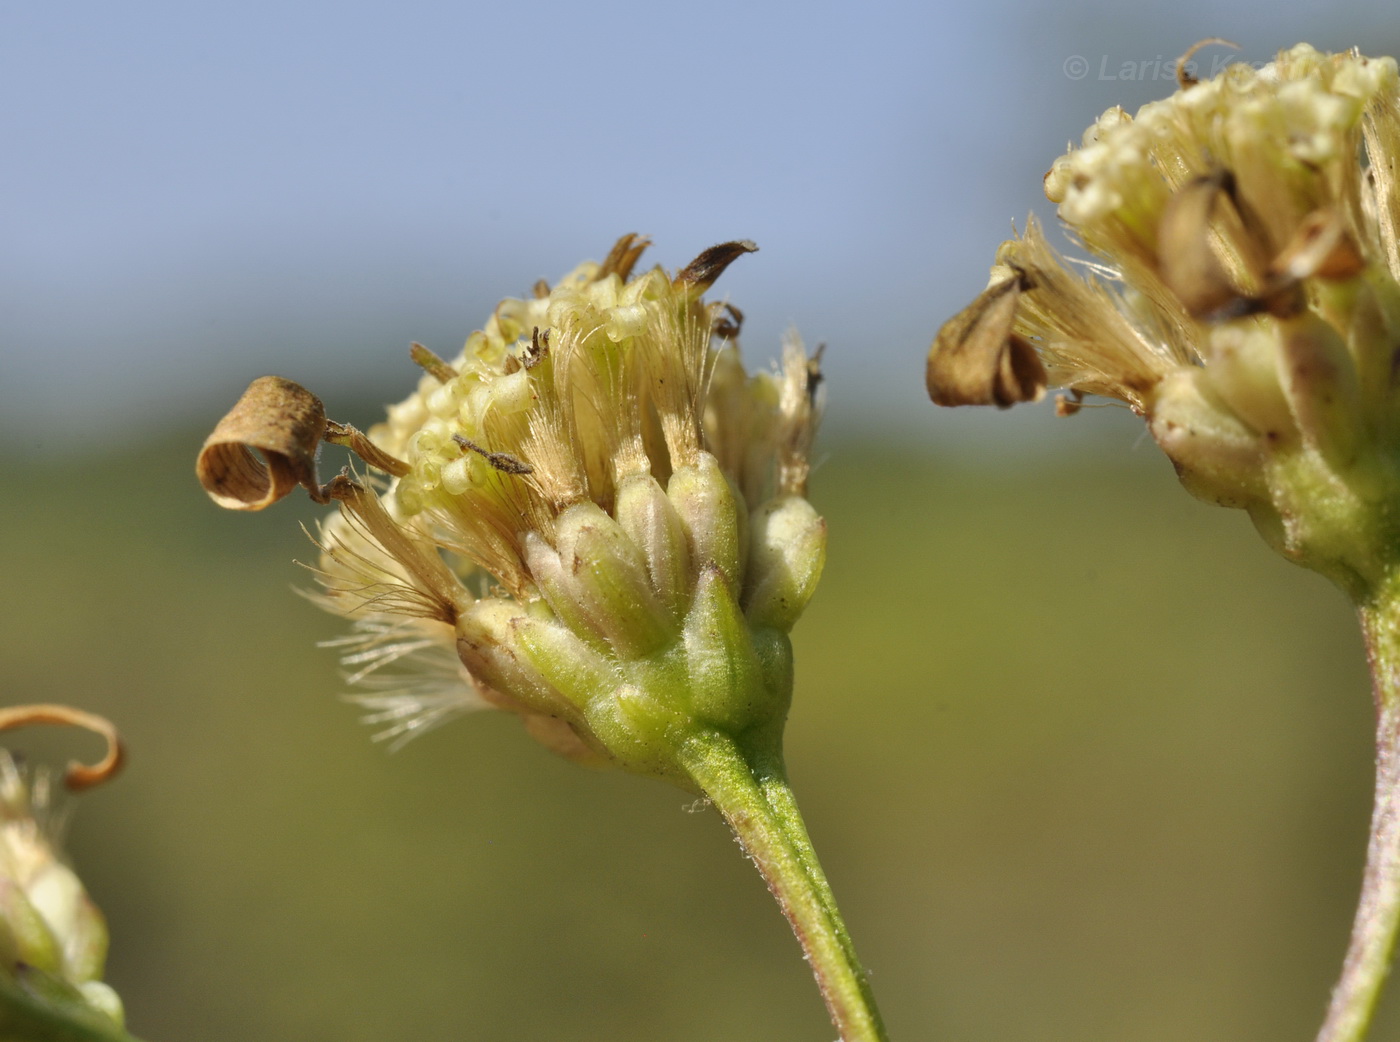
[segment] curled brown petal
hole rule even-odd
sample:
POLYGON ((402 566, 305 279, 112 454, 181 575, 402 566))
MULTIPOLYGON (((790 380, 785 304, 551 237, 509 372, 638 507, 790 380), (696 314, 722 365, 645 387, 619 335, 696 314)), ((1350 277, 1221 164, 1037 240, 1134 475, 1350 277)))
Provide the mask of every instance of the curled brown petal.
POLYGON ((700 290, 706 289, 713 284, 729 265, 740 256, 759 250, 757 245, 749 240, 738 240, 719 244, 704 251, 675 276, 674 285, 688 284, 700 290))
POLYGON ((102 783, 114 776, 124 763, 125 752, 114 724, 104 717, 60 704, 33 704, 0 708, 0 732, 32 724, 52 724, 82 727, 100 735, 107 741, 107 751, 103 758, 94 765, 86 765, 77 761, 70 762, 65 773, 65 785, 71 791, 80 791, 102 783))
POLYGON ((327 424, 321 400, 300 385, 277 376, 263 376, 254 381, 205 442, 195 466, 201 483, 214 502, 225 508, 252 511, 261 510, 284 497, 300 483, 317 497, 320 491, 316 476, 315 454, 327 424))
POLYGON ((1028 288, 1027 276, 1019 271, 985 289, 968 307, 944 324, 931 344, 926 367, 926 386, 933 403, 946 406, 993 404, 1003 409, 1019 402, 1040 400, 1049 379, 1033 343, 1014 331, 1016 308, 1022 291, 1028 288))

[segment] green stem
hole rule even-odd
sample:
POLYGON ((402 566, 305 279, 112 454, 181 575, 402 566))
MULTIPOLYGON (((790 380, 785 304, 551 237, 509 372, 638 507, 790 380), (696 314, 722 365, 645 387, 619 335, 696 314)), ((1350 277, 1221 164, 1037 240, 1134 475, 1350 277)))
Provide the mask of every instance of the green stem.
POLYGON ((679 757, 693 780, 725 818, 756 865, 791 926, 812 967, 829 1013, 842 1042, 889 1042, 867 982, 799 814, 777 754, 746 756, 732 740, 714 732, 689 739, 679 757))
POLYGON ((867 974, 860 963, 828 882, 822 870, 787 776, 781 753, 775 755, 754 757, 755 774, 765 798, 782 824, 798 858, 812 881, 819 898, 834 924, 839 942, 849 963, 854 969, 866 1003, 873 1012, 877 1009, 867 974))
POLYGON ((1371 669, 1377 713, 1376 770, 1375 798, 1361 896, 1341 974, 1317 1042, 1359 1042, 1366 1034, 1388 970, 1400 920, 1400 584, 1394 577, 1360 605, 1359 614, 1371 669))

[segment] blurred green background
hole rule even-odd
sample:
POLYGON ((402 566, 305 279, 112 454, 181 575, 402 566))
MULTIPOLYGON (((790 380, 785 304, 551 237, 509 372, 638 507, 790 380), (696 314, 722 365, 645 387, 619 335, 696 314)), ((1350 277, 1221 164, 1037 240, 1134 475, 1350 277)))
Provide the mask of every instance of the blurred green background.
MULTIPOLYGON (((724 0, 703 6, 537 0, 528 7, 443 0, 245 0, 237 4, 0 2, 0 478, 8 489, 0 516, 0 688, 6 701, 63 700, 113 716, 127 734, 132 764, 119 783, 81 798, 69 846, 113 926, 110 977, 146 1040, 820 1042, 833 1034, 789 930, 714 812, 688 814, 689 796, 633 777, 586 772, 551 757, 502 714, 463 719, 390 756, 343 702, 333 652, 314 646, 342 629, 297 596, 313 507, 291 502, 254 518, 219 512, 193 480, 196 447, 250 378, 274 370, 320 392, 336 418, 367 426, 411 387, 410 339, 450 357, 500 297, 562 274, 632 230, 656 239, 652 260, 675 268, 721 238, 752 237, 764 251, 727 272, 719 288, 745 310, 748 360, 762 364, 792 322, 826 352, 832 411, 812 494, 832 524, 828 573, 796 635, 799 686, 789 730, 789 763, 813 832, 897 1042, 1282 1042, 1312 1039, 1339 964, 1359 883, 1370 800, 1371 709, 1359 638, 1342 596, 1267 552, 1242 516, 1191 501, 1133 417, 1111 408, 1056 422, 1046 404, 1001 415, 933 411, 918 377, 930 335, 982 288, 998 241, 1038 206, 1043 170, 1108 105, 1136 106, 1176 89, 1167 61, 1201 38, 1222 34, 1243 48, 1203 52, 1203 73, 1228 57, 1258 63, 1304 38, 1327 50, 1400 51, 1394 11, 1369 0, 1113 3, 724 0)), ((45 761, 96 751, 96 739, 35 731, 6 736, 45 761)), ((1400 1042, 1399 998, 1384 1011, 1373 1042, 1400 1042)))
MULTIPOLYGON (((938 450, 910 439, 825 440, 812 496, 831 522, 828 574, 797 632, 798 691, 789 727, 789 762, 806 814, 896 1040, 1275 1041, 1312 1038, 1342 952, 1360 875, 1370 796, 1370 698, 1355 624, 1340 594, 1268 553, 1242 516, 1192 501, 1130 415, 1106 408, 1057 422, 1042 411, 1023 422, 1030 454, 938 450)), ((333 653, 314 647, 340 627, 292 592, 312 551, 296 523, 316 516, 310 504, 283 504, 260 516, 224 514, 206 500, 191 472, 202 430, 191 429, 109 453, 98 431, 87 453, 31 464, 6 454, 1 665, 6 701, 68 701, 117 719, 131 748, 130 768, 117 783, 80 799, 68 846, 113 929, 109 979, 126 999, 132 1030, 152 1042, 238 1040, 821 1040, 832 1036, 814 986, 785 923, 714 812, 687 813, 690 797, 652 781, 580 769, 546 754, 505 714, 476 714, 387 754, 342 702, 333 653)), ((97 740, 32 731, 12 738, 42 760, 95 752, 97 740)), ((1391 1001, 1374 1039, 1400 1039, 1400 1002, 1391 1001)))

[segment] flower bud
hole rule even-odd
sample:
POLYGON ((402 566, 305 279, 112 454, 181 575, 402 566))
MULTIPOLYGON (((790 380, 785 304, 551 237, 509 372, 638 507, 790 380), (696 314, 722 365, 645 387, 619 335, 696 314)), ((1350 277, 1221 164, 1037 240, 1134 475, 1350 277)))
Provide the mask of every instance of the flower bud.
POLYGON ((1281 385, 1278 363, 1278 343, 1275 331, 1258 324, 1240 324, 1218 327, 1212 331, 1208 351, 1208 363, 1195 379, 1202 394, 1218 403, 1271 443, 1279 444, 1299 438, 1296 423, 1281 385))
POLYGON ((740 515, 733 488, 713 455, 702 452, 694 465, 678 470, 671 476, 667 492, 688 534, 693 568, 701 575, 707 564, 718 568, 733 593, 738 594, 742 580, 743 549, 740 515))
POLYGON ((751 724, 756 709, 755 697, 763 689, 760 666, 751 639, 748 625, 720 568, 710 564, 702 572, 693 605, 684 628, 684 648, 690 683, 690 702, 696 719, 730 733, 743 729, 751 724))
POLYGON ((579 713, 586 712, 594 698, 611 690, 617 681, 607 656, 586 643, 573 629, 555 622, 525 617, 512 619, 513 644, 528 662, 562 697, 567 706, 579 713))
POLYGON ((558 518, 555 551, 548 548, 538 536, 531 535, 528 550, 530 565, 550 606, 563 618, 607 641, 618 654, 632 659, 653 651, 675 633, 673 620, 654 591, 644 555, 619 524, 595 504, 589 502, 572 505, 558 518))
POLYGON ((1150 422, 1152 435, 1172 462, 1184 486, 1196 496, 1225 506, 1244 507, 1267 495, 1259 470, 1263 449, 1260 438, 1243 423, 1203 395, 1196 372, 1184 370, 1169 375, 1158 386, 1150 422))
POLYGON ((485 598, 478 601, 458 618, 456 626, 456 648, 458 656, 473 677, 478 677, 498 693, 508 692, 515 701, 539 712, 553 712, 563 701, 563 697, 540 670, 521 654, 517 643, 518 625, 525 620, 517 603, 501 598, 485 598))
POLYGON ((688 606, 691 593, 691 565, 685 525, 666 493, 649 473, 626 479, 619 489, 615 509, 617 522, 644 554, 652 584, 660 600, 675 617, 683 615, 688 606))
POLYGON ((1322 318, 1307 314, 1282 323, 1278 359, 1280 380, 1304 438, 1333 468, 1345 469, 1354 461, 1363 432, 1360 425, 1362 413, 1356 369, 1341 337, 1322 318))
POLYGON ((772 626, 786 632, 793 626, 815 591, 825 562, 826 524, 807 500, 793 495, 768 501, 754 513, 751 528, 747 585, 744 601, 746 618, 755 626, 772 626))

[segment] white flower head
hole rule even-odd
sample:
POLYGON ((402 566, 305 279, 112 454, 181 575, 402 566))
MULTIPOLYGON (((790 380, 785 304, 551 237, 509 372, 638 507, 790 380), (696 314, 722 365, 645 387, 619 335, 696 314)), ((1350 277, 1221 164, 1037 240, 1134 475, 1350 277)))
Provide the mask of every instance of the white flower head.
POLYGON ((603 262, 582 264, 552 287, 541 281, 529 298, 504 300, 450 361, 416 344, 412 355, 424 371, 417 390, 366 435, 326 421, 314 396, 276 377, 259 380, 206 444, 199 471, 212 496, 224 504, 257 509, 298 481, 341 507, 320 529, 319 603, 356 621, 344 662, 353 679, 376 690, 357 697, 397 739, 470 708, 491 705, 522 714, 533 734, 566 755, 656 769, 627 744, 637 719, 696 715, 722 727, 766 726, 786 708, 786 634, 813 591, 824 554, 824 525, 805 499, 810 453, 823 398, 817 362, 791 337, 778 371, 748 374, 738 356, 739 309, 703 295, 728 264, 756 247, 744 241, 713 246, 674 276, 657 267, 633 274, 647 241, 626 235, 603 262), (317 482, 304 428, 320 424, 386 479, 317 482), (723 667, 731 685, 767 685, 773 695, 761 710, 717 702, 744 700, 697 679, 723 667))
POLYGON ((1066 227, 1095 257, 1084 273, 1069 268, 1048 243, 1035 221, 999 249, 987 291, 941 330, 928 357, 928 390, 938 404, 1007 404, 1039 398, 1048 384, 1066 388, 1060 412, 1073 414, 1086 394, 1117 399, 1141 415, 1191 491, 1212 501, 1245 508, 1276 548, 1354 590, 1375 580, 1375 551, 1390 535, 1377 529, 1359 542, 1345 535, 1397 488, 1395 466, 1400 454, 1400 387, 1395 344, 1400 343, 1400 80, 1394 59, 1323 53, 1301 44, 1259 69, 1236 63, 1209 81, 1188 82, 1171 98, 1144 106, 1135 117, 1111 108, 1049 172, 1044 187, 1066 227), (1351 504, 1323 515, 1302 505, 1307 501, 1351 504))

